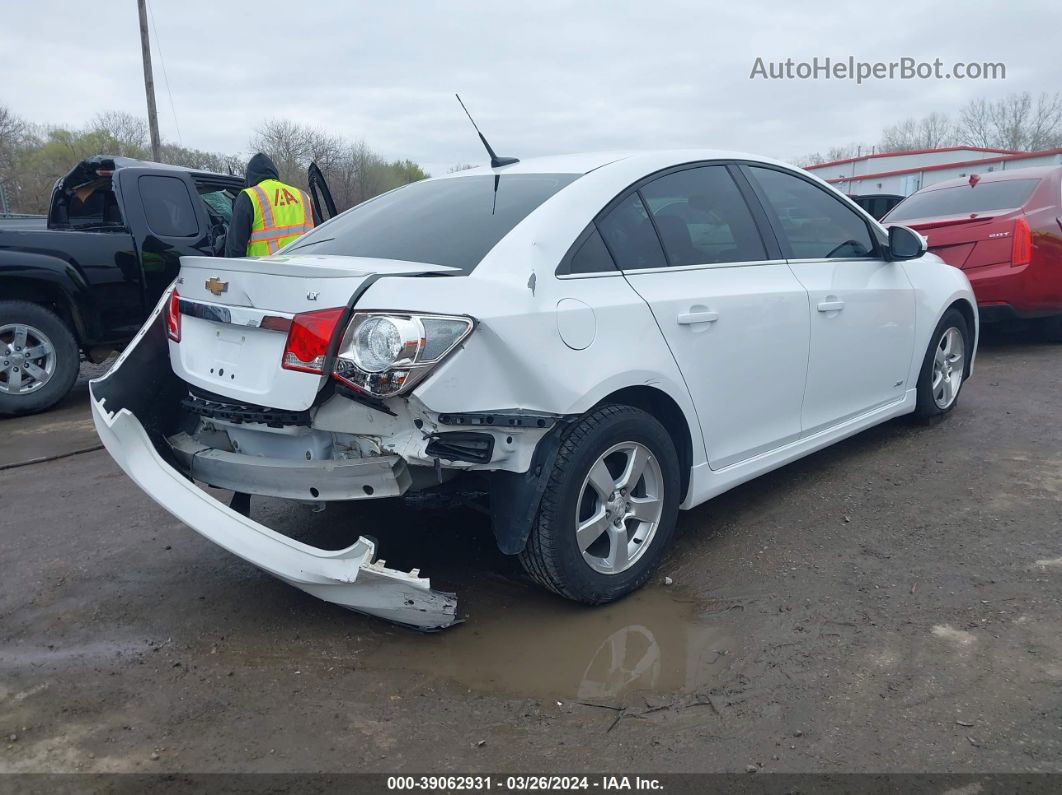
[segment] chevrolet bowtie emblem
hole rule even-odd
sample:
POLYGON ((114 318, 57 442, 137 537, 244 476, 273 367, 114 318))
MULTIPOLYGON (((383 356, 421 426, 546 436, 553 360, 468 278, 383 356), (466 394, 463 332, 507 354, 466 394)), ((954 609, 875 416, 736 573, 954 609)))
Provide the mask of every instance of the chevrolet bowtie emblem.
POLYGON ((212 277, 205 282, 206 289, 216 296, 227 291, 228 287, 228 283, 220 280, 218 277, 212 277))

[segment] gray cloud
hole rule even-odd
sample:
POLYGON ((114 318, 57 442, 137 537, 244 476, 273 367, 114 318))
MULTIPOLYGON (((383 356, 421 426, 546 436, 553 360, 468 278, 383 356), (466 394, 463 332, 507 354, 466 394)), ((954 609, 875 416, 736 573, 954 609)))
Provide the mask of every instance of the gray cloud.
MULTIPOLYGON (((776 4, 759 0, 722 4, 668 0, 636 2, 310 2, 154 0, 152 6, 183 144, 205 149, 245 152, 254 124, 273 115, 294 118, 352 138, 363 138, 387 157, 411 157, 438 174, 456 162, 480 162, 484 156, 452 95, 459 90, 498 152, 526 156, 577 150, 701 146, 744 150, 788 158, 854 141, 875 142, 883 126, 911 115, 954 111, 971 97, 1057 89, 1062 83, 1062 64, 1055 40, 1062 9, 1055 0, 989 4, 928 2, 776 4), (832 80, 766 82, 748 79, 755 57, 773 60, 851 56, 861 60, 1003 61, 1007 66, 1006 81, 878 81, 860 85, 832 80)), ((97 111, 114 108, 142 114, 143 97, 135 5, 130 2, 42 2, 5 7, 0 35, 0 101, 33 121, 81 125, 97 111)), ((154 62, 163 137, 178 139, 157 49, 154 62)))

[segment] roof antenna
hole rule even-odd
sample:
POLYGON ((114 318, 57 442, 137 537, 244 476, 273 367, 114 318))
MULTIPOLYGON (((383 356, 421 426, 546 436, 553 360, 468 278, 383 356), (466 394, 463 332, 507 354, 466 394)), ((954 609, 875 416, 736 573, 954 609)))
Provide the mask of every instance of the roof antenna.
POLYGON ((497 168, 502 166, 514 164, 519 162, 518 158, 510 157, 498 157, 478 127, 465 106, 459 95, 455 93, 455 96, 475 129, 479 137, 491 158, 491 168, 497 168))

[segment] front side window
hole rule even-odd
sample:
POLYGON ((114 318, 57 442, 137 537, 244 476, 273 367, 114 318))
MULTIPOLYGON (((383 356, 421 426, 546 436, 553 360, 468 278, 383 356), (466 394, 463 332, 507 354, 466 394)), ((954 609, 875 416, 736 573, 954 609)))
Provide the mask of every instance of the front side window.
POLYGON ((633 193, 622 201, 598 222, 600 233, 619 269, 631 269, 663 267, 668 264, 656 233, 645 207, 637 193, 633 193))
POLYGON ((874 255, 875 245, 865 218, 823 189, 799 177, 774 169, 750 166, 748 170, 759 185, 766 199, 768 213, 772 213, 788 245, 789 257, 796 259, 813 259, 867 257, 874 255))
POLYGON ((641 188, 641 193, 650 210, 672 266, 759 261, 766 259, 766 251, 749 209, 737 186, 724 166, 706 166, 678 171, 659 178, 641 188))
POLYGON ((283 250, 285 254, 298 252, 388 259, 451 266, 469 273, 505 235, 545 201, 578 178, 577 174, 517 174, 463 176, 412 183, 358 205, 317 227, 283 250))
POLYGON ((149 175, 139 177, 139 188, 148 227, 155 235, 163 237, 190 237, 198 234, 199 226, 195 208, 185 182, 177 177, 149 175))
POLYGON ((232 191, 228 189, 218 190, 212 190, 208 188, 201 188, 199 194, 208 209, 208 214, 216 218, 226 225, 231 223, 234 202, 235 198, 232 191))

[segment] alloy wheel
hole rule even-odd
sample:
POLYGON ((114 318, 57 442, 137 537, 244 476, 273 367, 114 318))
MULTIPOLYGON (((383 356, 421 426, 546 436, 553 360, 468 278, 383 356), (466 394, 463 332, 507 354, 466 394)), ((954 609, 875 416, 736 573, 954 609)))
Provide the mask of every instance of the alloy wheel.
POLYGON ((576 541, 584 560, 595 572, 611 575, 618 574, 632 567, 649 547, 660 523, 664 504, 663 477, 659 463, 648 447, 636 442, 624 442, 612 446, 598 457, 582 485, 576 509, 576 541))
POLYGON ((935 348, 932 373, 931 391, 936 406, 942 410, 950 407, 957 397, 961 386, 965 368, 965 345, 963 336, 959 329, 953 326, 944 331, 935 348))
POLYGON ((25 324, 15 323, 0 326, 0 392, 18 395, 36 391, 43 387, 54 375, 56 364, 55 347, 47 336, 37 328, 25 324))

